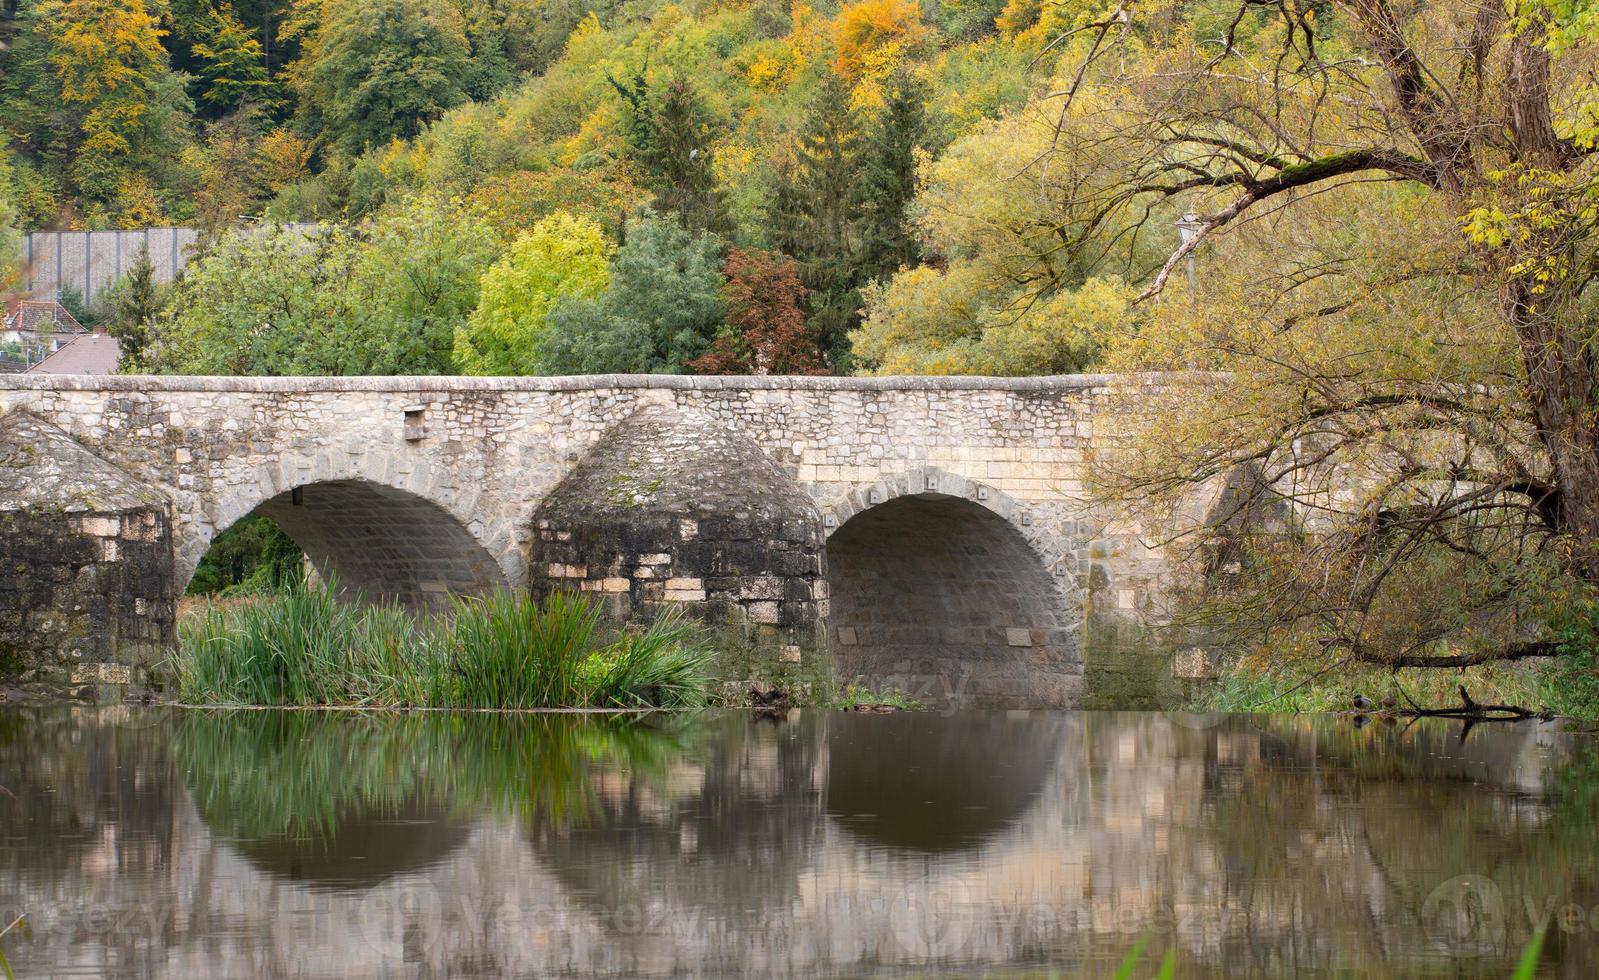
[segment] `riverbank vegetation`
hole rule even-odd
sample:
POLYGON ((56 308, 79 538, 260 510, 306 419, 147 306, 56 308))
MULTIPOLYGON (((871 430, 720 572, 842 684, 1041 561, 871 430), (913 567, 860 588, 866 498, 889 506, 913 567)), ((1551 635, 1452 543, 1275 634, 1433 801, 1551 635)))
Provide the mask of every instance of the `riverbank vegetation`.
POLYGON ((185 702, 292 706, 337 705, 493 708, 679 708, 705 704, 710 688, 705 655, 697 646, 689 622, 669 612, 641 630, 624 630, 612 638, 601 634, 599 610, 585 598, 558 593, 540 601, 520 593, 499 592, 483 599, 458 599, 448 615, 416 616, 391 603, 368 604, 339 595, 336 583, 316 583, 246 601, 211 606, 183 621, 173 665, 178 696, 185 702))

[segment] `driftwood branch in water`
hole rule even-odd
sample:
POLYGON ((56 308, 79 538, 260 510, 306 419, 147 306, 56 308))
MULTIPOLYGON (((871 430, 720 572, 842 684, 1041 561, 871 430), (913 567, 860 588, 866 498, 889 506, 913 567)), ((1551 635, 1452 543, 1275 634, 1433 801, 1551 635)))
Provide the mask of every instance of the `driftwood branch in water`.
POLYGON ((1398 709, 1399 714, 1412 717, 1440 717, 1464 719, 1474 721, 1509 721, 1543 717, 1544 713, 1536 712, 1516 705, 1478 703, 1472 699, 1463 684, 1458 689, 1462 702, 1461 706, 1431 709, 1423 708, 1405 693, 1406 700, 1411 702, 1411 707, 1398 709))

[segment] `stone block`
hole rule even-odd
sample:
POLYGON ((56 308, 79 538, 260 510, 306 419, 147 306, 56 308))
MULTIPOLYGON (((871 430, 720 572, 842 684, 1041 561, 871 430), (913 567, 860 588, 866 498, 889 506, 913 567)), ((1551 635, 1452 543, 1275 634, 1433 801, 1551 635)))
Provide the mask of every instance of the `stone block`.
POLYGON ((1033 646, 1032 632, 1025 628, 1005 628, 1005 636, 1007 645, 1013 647, 1029 647, 1033 646))
POLYGON ((79 527, 82 532, 89 535, 109 538, 118 536, 121 532, 121 522, 117 517, 86 516, 79 519, 79 527))

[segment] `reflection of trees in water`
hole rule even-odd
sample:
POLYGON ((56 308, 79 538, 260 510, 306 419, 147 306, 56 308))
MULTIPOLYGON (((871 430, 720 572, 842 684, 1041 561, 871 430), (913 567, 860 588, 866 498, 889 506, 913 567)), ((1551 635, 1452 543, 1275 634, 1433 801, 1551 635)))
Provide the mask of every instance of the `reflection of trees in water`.
MULTIPOLYGON (((1177 756, 1206 759, 1201 808, 1171 821, 1172 863, 1165 871, 1171 906, 1230 910, 1237 921, 1212 943, 1197 934, 1187 937, 1210 962, 1259 973, 1293 972, 1309 964, 1347 963, 1366 967, 1422 959, 1441 969, 1462 951, 1484 957, 1491 971, 1508 972, 1531 929, 1524 902, 1543 908, 1575 901, 1594 909, 1597 856, 1593 848, 1598 756, 1591 751, 1572 757, 1546 775, 1551 783, 1543 793, 1527 792, 1527 743, 1536 738, 1530 725, 1459 741, 1458 726, 1445 723, 1357 728, 1344 718, 1273 717, 1233 718, 1215 729, 1178 735, 1177 756), (1427 901, 1442 884, 1464 874, 1491 878, 1505 901, 1505 936, 1452 936, 1439 930, 1427 901)), ((1544 960, 1573 976, 1599 975, 1591 934, 1577 953, 1553 936, 1544 960)))
POLYGON ((605 800, 594 774, 620 767, 645 779, 661 774, 682 749, 678 735, 659 722, 636 717, 577 714, 495 714, 221 711, 187 715, 177 732, 177 753, 196 805, 214 834, 229 841, 262 870, 279 876, 337 886, 364 886, 438 862, 465 840, 471 820, 482 811, 534 816, 562 825, 585 822, 601 811, 605 800))
MULTIPOLYGON (((1481 729, 1461 744, 1450 725, 1355 729, 1344 719, 1230 717, 1206 728, 1154 713, 870 716, 811 713, 776 727, 733 713, 694 719, 615 720, 568 716, 235 712, 182 714, 167 728, 127 729, 100 712, 35 712, 0 715, 0 784, 16 796, 0 896, 56 913, 38 918, 22 976, 89 962, 106 974, 319 975, 402 973, 398 958, 372 962, 389 921, 357 918, 390 907, 420 881, 445 911, 415 920, 422 965, 439 975, 561 972, 812 973, 1033 962, 1107 975, 1143 930, 1177 941, 1184 975, 1422 974, 1506 976, 1528 897, 1595 908, 1599 760, 1593 747, 1536 748, 1527 729, 1481 729), (1422 908, 1439 883, 1462 873, 1491 877, 1512 908, 1504 954, 1456 967, 1446 957, 1480 947, 1431 939, 1422 908), (926 959, 902 941, 924 934, 916 903, 943 897, 972 912, 926 959), (124 935, 106 931, 106 909, 138 920, 124 935)), ((1590 918, 1583 933, 1552 932, 1545 958, 1559 976, 1599 976, 1599 932, 1590 918)))

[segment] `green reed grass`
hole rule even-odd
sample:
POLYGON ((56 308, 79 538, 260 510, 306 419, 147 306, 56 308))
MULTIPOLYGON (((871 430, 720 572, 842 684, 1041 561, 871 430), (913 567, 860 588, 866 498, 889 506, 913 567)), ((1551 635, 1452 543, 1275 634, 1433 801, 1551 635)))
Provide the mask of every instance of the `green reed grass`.
POLYGON ((617 708, 684 707, 704 704, 709 691, 708 654, 696 644, 696 629, 679 615, 669 612, 644 629, 609 638, 603 632, 598 609, 587 598, 559 592, 541 602, 523 593, 501 591, 483 598, 458 599, 448 615, 415 617, 393 603, 370 604, 340 596, 336 582, 305 585, 243 605, 213 606, 180 625, 178 650, 174 659, 179 697, 188 702, 275 705, 396 705, 513 708, 592 707, 617 708))

